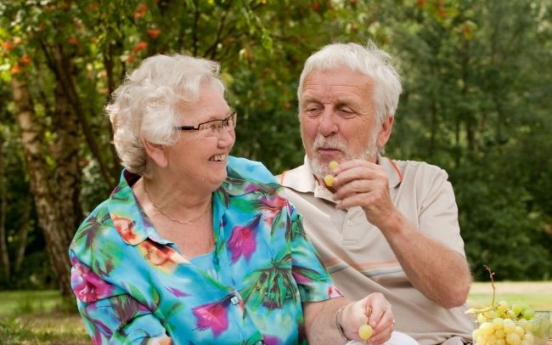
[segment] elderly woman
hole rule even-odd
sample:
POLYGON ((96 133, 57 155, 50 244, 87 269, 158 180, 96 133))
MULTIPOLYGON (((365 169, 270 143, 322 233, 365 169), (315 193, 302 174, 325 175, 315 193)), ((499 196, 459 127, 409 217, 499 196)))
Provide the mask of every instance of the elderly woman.
POLYGON ((374 293, 357 302, 347 301, 336 289, 303 231, 301 219, 268 170, 259 163, 228 156, 235 141, 236 116, 225 100, 225 88, 218 74, 220 65, 212 61, 180 55, 158 55, 145 60, 114 93, 112 102, 106 108, 114 130, 114 144, 124 167, 119 184, 108 198, 91 213, 78 229, 69 251, 72 265, 72 286, 87 329, 95 344, 330 344, 344 343, 344 339, 359 339, 358 328, 367 322, 375 329, 370 343, 380 344, 389 339, 393 329, 393 315, 389 304, 380 293, 374 293))

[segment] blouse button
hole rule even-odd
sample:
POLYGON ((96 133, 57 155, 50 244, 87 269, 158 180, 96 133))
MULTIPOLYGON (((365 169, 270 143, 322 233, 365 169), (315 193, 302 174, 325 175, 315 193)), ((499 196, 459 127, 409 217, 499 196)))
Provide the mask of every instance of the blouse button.
POLYGON ((238 304, 239 300, 236 296, 233 296, 230 301, 231 301, 231 303, 235 305, 236 304, 238 304))

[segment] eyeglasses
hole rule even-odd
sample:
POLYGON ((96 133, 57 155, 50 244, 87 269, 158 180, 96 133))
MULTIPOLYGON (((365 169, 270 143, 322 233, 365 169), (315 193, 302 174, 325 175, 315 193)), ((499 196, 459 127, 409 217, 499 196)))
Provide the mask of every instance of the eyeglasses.
POLYGON ((237 113, 235 112, 228 117, 224 119, 220 120, 214 120, 201 123, 196 126, 192 126, 188 125, 180 126, 175 127, 175 129, 185 131, 200 131, 211 130, 211 131, 223 129, 233 129, 236 127, 237 117, 237 113))

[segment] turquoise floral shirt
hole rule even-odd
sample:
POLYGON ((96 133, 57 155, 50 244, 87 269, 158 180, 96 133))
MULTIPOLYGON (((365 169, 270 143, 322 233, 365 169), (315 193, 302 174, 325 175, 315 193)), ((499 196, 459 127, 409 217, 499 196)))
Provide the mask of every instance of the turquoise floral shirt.
POLYGON ((211 253, 188 260, 183 257, 175 245, 161 237, 135 199, 131 186, 140 177, 123 170, 120 182, 109 198, 97 207, 80 226, 70 247, 69 253, 72 265, 71 283, 85 324, 94 344, 268 344, 306 344, 301 302, 319 301, 341 296, 321 263, 313 246, 305 237, 300 217, 270 173, 262 164, 230 156, 228 167, 228 177, 217 191, 213 193, 213 216, 215 248, 211 253))

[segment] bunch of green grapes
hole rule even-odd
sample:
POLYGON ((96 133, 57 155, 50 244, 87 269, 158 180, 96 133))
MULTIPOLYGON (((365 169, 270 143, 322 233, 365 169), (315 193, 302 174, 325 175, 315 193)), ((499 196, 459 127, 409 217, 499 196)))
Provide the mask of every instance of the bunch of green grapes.
POLYGON ((473 332, 472 336, 476 345, 538 345, 546 343, 546 327, 542 327, 543 325, 548 326, 547 322, 540 322, 542 318, 537 318, 535 310, 531 308, 525 303, 515 303, 511 305, 506 301, 500 301, 495 304, 495 289, 493 277, 495 273, 486 267, 490 274, 491 282, 493 290, 491 306, 480 309, 471 308, 465 312, 475 314, 478 326, 473 332))
POLYGON ((514 303, 511 307, 507 301, 500 301, 493 306, 482 309, 470 309, 470 312, 477 314, 477 321, 480 323, 498 318, 509 319, 516 321, 523 320, 532 320, 535 316, 535 311, 526 304, 524 303, 514 303))
POLYGON ((485 309, 471 309, 467 311, 476 314, 478 328, 473 331, 473 339, 477 345, 537 345, 534 326, 536 324, 530 321, 535 318, 535 311, 527 305, 522 303, 518 303, 510 305, 505 301, 501 301, 485 309))

